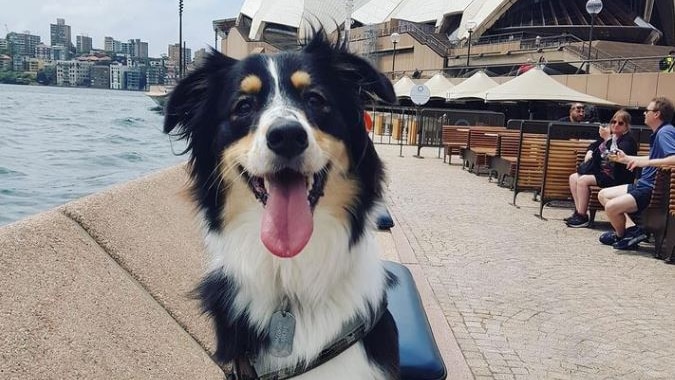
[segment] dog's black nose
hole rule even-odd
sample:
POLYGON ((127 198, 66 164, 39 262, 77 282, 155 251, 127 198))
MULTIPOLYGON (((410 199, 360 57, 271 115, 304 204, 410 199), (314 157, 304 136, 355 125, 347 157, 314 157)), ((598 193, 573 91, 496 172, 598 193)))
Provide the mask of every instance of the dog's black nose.
POLYGON ((286 120, 283 120, 273 123, 267 132, 267 145, 272 151, 281 156, 288 158, 292 158, 302 153, 308 146, 308 137, 306 132, 300 123, 296 121, 286 120))

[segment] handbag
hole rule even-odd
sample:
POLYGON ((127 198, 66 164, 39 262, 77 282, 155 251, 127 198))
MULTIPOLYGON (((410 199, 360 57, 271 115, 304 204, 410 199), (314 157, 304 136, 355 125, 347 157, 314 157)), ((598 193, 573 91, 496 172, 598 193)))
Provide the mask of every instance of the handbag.
POLYGON ((595 172, 595 166, 596 160, 592 158, 586 161, 580 163, 577 168, 577 172, 579 175, 583 175, 594 174, 595 172))

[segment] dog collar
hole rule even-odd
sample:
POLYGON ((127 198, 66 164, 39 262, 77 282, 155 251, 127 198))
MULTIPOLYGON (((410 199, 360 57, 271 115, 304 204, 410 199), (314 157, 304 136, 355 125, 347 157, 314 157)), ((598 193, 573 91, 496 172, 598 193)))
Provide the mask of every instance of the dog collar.
POLYGON ((361 318, 357 318, 345 324, 337 337, 331 344, 321 351, 317 358, 307 365, 301 363, 293 367, 287 367, 274 371, 259 375, 254 358, 247 355, 242 355, 234 359, 233 377, 228 377, 228 380, 282 380, 291 378, 300 375, 313 369, 323 364, 339 355, 368 334, 379 321, 387 308, 387 302, 383 300, 374 317, 369 323, 361 318))

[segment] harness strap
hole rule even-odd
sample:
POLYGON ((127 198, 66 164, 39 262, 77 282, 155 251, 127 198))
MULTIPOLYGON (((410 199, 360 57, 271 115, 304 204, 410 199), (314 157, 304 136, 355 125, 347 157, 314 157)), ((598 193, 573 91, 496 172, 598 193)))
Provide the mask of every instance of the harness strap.
POLYGON ((387 303, 385 300, 380 306, 374 318, 368 326, 363 320, 359 320, 360 323, 351 322, 346 324, 338 338, 318 355, 316 359, 311 362, 307 365, 301 363, 293 367, 287 367, 261 375, 258 375, 255 368, 255 363, 249 356, 245 355, 238 356, 234 360, 234 372, 235 380, 284 380, 294 377, 318 367, 323 364, 341 354, 368 334, 379 321, 387 308, 387 303))

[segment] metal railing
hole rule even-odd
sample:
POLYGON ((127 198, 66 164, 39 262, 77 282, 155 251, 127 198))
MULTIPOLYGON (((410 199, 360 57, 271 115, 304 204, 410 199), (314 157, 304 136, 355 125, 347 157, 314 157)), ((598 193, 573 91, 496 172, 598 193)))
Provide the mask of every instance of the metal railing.
POLYGON ((439 148, 438 154, 440 158, 442 143, 442 125, 483 126, 503 126, 505 122, 505 117, 503 113, 488 111, 418 107, 394 106, 377 106, 369 110, 373 117, 373 128, 371 132, 371 137, 374 143, 378 144, 401 145, 412 145, 418 147, 418 155, 421 147, 432 147, 439 148))

